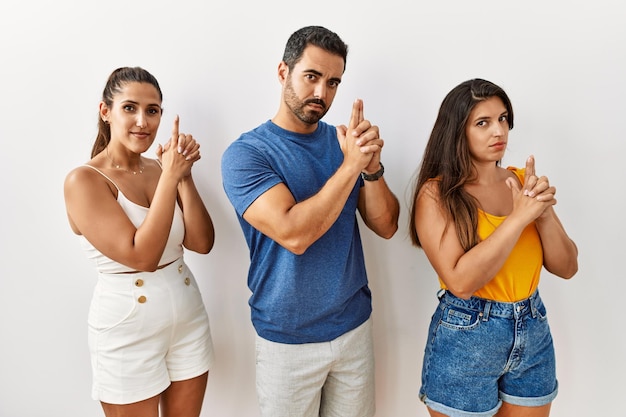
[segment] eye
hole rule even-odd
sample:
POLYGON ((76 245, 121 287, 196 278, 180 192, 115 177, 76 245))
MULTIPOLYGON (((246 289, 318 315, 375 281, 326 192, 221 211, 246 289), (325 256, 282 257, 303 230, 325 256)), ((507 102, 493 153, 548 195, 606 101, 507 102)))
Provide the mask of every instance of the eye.
POLYGON ((476 125, 477 126, 481 127, 486 126, 486 122, 485 120, 481 120, 477 122, 476 125))
POLYGON ((131 112, 135 110, 134 106, 129 104, 127 104, 123 106, 124 111, 131 112))
POLYGON ((339 82, 334 80, 333 80, 329 82, 329 86, 334 89, 335 89, 339 86, 339 82))
POLYGON ((501 116, 500 116, 499 120, 500 122, 504 121, 508 121, 508 115, 503 115, 501 116))
POLYGON ((150 115, 156 115, 160 114, 160 110, 156 108, 151 108, 147 110, 150 115))

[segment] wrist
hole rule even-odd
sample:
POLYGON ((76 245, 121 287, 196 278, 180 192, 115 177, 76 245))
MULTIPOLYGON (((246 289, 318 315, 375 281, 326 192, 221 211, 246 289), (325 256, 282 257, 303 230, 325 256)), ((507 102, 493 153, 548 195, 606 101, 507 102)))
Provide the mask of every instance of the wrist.
POLYGON ((382 163, 383 162, 379 162, 379 166, 380 166, 379 170, 373 173, 369 173, 364 171, 361 172, 361 176, 363 180, 368 181, 376 181, 383 176, 384 172, 384 167, 382 163))

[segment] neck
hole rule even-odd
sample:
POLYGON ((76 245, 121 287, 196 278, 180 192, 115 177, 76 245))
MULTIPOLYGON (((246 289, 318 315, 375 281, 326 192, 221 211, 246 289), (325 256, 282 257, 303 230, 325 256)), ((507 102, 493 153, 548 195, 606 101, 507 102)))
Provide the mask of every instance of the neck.
POLYGON ((124 167, 117 163, 115 159, 110 155, 109 151, 109 147, 107 145, 106 150, 106 155, 111 163, 113 168, 124 171, 130 173, 134 175, 139 174, 143 174, 144 168, 143 164, 141 162, 141 156, 139 156, 137 163, 137 168, 135 169, 131 168, 129 163, 128 167, 124 167))
POLYGON ((317 122, 313 124, 303 122, 289 110, 282 107, 278 112, 271 120, 275 124, 283 129, 296 133, 301 134, 309 134, 315 132, 318 126, 317 122))
POLYGON ((484 184, 499 181, 500 170, 498 165, 494 162, 488 162, 490 163, 476 164, 473 165, 474 171, 474 178, 472 182, 477 184, 482 183, 484 184))

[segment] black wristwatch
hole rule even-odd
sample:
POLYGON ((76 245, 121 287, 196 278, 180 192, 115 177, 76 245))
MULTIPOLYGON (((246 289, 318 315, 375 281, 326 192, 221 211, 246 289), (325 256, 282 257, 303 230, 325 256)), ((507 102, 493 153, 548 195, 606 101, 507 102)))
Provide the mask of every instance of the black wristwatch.
POLYGON ((379 170, 373 174, 368 174, 364 172, 361 172, 361 176, 363 180, 368 181, 376 181, 383 176, 384 172, 384 167, 382 163, 383 162, 379 162, 380 166, 379 170))

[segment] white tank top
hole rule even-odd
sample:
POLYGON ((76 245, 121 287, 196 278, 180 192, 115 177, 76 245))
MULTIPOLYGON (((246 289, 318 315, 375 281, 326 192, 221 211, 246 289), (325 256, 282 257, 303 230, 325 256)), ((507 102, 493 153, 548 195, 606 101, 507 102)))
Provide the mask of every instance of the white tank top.
MULTIPOLYGON (((182 209, 176 203, 173 220, 166 246, 159 262, 159 265, 164 265, 174 261, 183 255, 182 242, 185 234, 182 209)), ((110 259, 97 250, 83 235, 79 235, 79 239, 84 250, 88 258, 94 261, 97 270, 101 273, 119 273, 136 271, 134 269, 110 259)), ((85 165, 95 170, 109 180, 117 189, 118 193, 117 200, 120 205, 134 226, 138 228, 143 222, 147 214, 149 209, 130 201, 121 191, 115 182, 95 167, 89 165, 85 165)))

